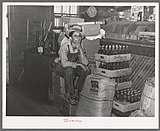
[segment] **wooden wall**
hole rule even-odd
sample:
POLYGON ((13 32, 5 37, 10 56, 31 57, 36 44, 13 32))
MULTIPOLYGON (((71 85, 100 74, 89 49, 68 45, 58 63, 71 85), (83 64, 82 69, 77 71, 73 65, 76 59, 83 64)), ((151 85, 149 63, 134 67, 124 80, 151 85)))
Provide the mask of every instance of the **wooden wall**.
POLYGON ((15 5, 17 6, 11 5, 13 6, 8 6, 8 11, 9 29, 9 34, 10 60, 10 71, 11 82, 13 79, 13 81, 18 78, 21 72, 20 68, 19 67, 21 63, 18 62, 22 60, 23 60, 23 49, 24 51, 27 47, 27 18, 29 21, 29 39, 28 46, 32 46, 36 44, 35 41, 35 24, 38 23, 43 22, 45 19, 47 27, 52 20, 52 15, 53 8, 48 6, 31 6, 15 5))

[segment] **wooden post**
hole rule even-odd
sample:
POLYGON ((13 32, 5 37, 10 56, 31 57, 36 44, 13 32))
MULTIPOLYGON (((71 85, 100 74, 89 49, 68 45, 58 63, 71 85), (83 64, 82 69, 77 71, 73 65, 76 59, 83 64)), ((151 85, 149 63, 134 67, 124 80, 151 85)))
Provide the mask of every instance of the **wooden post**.
POLYGON ((29 39, 29 18, 27 18, 27 47, 28 49, 29 39))

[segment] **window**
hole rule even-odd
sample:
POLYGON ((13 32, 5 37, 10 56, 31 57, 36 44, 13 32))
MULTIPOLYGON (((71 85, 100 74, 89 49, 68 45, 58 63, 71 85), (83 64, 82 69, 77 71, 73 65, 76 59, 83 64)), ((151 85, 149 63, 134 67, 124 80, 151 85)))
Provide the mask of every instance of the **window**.
POLYGON ((78 7, 74 5, 66 5, 64 6, 60 5, 56 5, 55 7, 54 5, 54 10, 55 20, 55 24, 53 25, 58 26, 64 26, 64 22, 63 24, 61 20, 60 20, 62 16, 71 17, 78 17, 78 7))

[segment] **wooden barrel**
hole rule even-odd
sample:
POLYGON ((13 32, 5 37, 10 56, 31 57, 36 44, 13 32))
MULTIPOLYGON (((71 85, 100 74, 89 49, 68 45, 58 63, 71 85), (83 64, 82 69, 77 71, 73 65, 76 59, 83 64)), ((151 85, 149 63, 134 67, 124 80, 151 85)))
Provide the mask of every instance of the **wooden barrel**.
POLYGON ((139 110, 137 110, 133 112, 129 117, 146 117, 146 116, 143 111, 139 110))
POLYGON ((155 115, 155 77, 151 77, 147 79, 145 84, 144 87, 141 98, 140 110, 142 110, 145 114, 146 116, 150 117, 154 117, 155 115))

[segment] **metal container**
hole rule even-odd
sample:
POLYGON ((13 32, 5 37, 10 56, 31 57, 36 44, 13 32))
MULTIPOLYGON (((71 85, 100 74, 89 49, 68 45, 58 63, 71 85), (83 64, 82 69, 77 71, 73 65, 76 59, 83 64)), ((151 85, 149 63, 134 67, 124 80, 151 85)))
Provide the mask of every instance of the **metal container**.
POLYGON ((146 115, 146 116, 150 117, 154 117, 155 115, 155 84, 154 82, 155 78, 154 77, 147 79, 147 80, 144 87, 141 98, 141 103, 140 108, 146 115))

